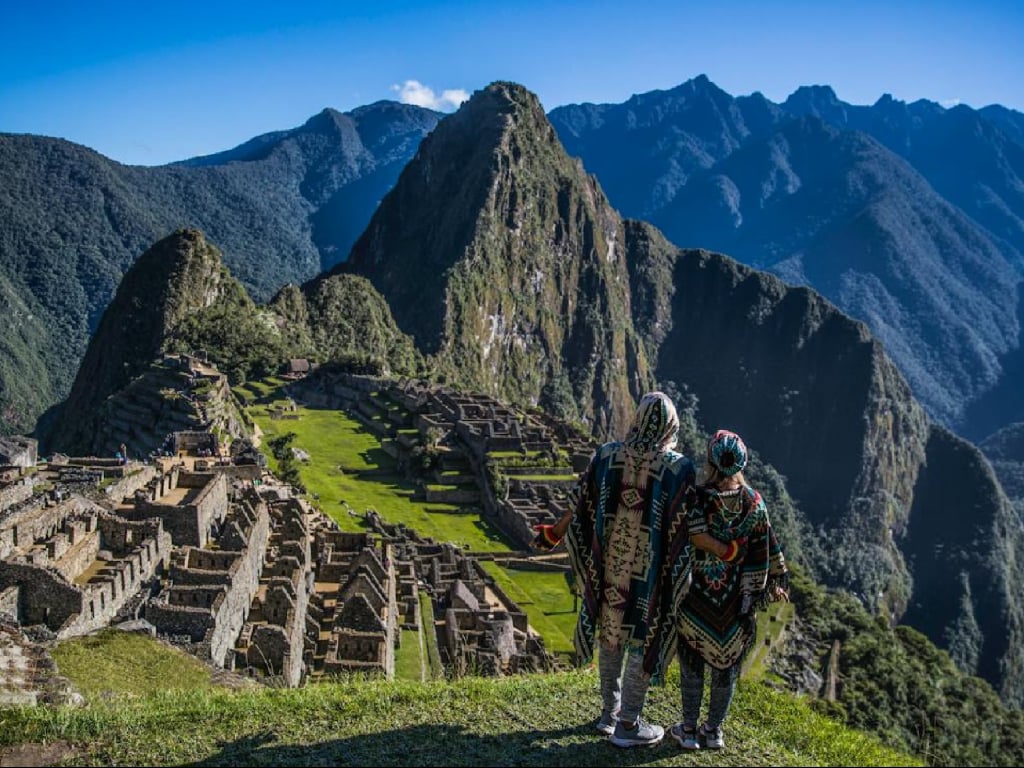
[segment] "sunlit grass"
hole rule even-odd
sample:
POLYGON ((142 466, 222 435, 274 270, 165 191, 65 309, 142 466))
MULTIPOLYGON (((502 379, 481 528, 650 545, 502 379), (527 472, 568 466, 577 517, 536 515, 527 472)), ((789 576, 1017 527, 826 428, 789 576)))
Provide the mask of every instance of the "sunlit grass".
MULTIPOLYGON (((0 709, 0 746, 29 742, 66 741, 77 751, 66 762, 77 765, 601 765, 605 766, 674 765, 882 766, 921 765, 921 760, 886 747, 876 737, 853 731, 814 712, 805 700, 741 679, 725 730, 727 750, 683 753, 670 738, 645 751, 612 749, 590 726, 600 707, 597 674, 593 668, 567 673, 427 682, 357 678, 293 689, 261 689, 243 692, 209 691, 174 692, 77 708, 25 707, 0 709)), ((673 664, 664 687, 651 687, 644 711, 645 719, 668 726, 679 718, 678 672, 673 664)))
POLYGON ((121 694, 138 696, 166 690, 199 690, 211 688, 210 669, 193 656, 147 636, 114 629, 108 629, 94 635, 75 638, 59 643, 51 652, 60 674, 68 678, 87 699, 121 694))

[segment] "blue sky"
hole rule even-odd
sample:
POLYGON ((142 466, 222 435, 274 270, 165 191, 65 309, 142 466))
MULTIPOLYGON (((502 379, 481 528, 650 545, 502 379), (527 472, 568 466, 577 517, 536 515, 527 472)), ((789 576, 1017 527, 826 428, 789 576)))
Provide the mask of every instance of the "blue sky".
POLYGON ((473 0, 426 2, 281 2, 219 0, 163 2, 40 2, 7 2, 0 18, 4 44, 0 49, 0 131, 57 136, 86 145, 122 163, 157 164, 227 149, 263 132, 295 127, 326 106, 345 111, 380 99, 410 100, 449 111, 464 95, 499 79, 518 81, 536 93, 547 109, 573 102, 622 102, 635 93, 672 87, 702 73, 734 96, 759 91, 778 102, 802 84, 828 84, 848 103, 871 104, 885 92, 906 101, 925 98, 949 105, 958 102, 978 108, 995 102, 1024 112, 1024 3, 1019 0, 844 1, 718 0, 659 2, 480 2, 473 0))

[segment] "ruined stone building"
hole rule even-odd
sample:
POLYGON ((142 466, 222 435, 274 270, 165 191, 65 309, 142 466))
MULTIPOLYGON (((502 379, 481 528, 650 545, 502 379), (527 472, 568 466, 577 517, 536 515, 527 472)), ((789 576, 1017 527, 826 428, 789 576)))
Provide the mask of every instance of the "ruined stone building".
POLYGON ((27 468, 36 466, 38 455, 38 441, 33 438, 18 435, 6 436, 0 435, 0 467, 16 467, 27 468))
POLYGON ((394 676, 394 652, 399 636, 399 605, 394 557, 390 547, 378 537, 363 533, 349 533, 325 527, 315 533, 317 610, 319 618, 319 628, 314 654, 316 669, 326 675, 352 671, 380 673, 387 677, 394 676))
POLYGON ((308 660, 305 651, 309 601, 314 589, 314 574, 311 554, 310 509, 298 499, 285 498, 268 500, 271 527, 264 567, 249 615, 236 646, 235 669, 244 669, 255 675, 278 679, 290 686, 296 686, 304 679, 308 660))
POLYGON ((84 499, 73 498, 59 504, 20 508, 0 521, 0 536, 5 554, 0 570, 0 602, 20 625, 43 625, 58 638, 74 636, 105 626, 132 604, 132 599, 150 584, 170 555, 172 547, 171 539, 159 520, 127 521, 84 499))
MULTIPOLYGON (((161 590, 146 606, 145 617, 161 634, 190 647, 193 652, 221 667, 234 663, 233 649, 247 619, 260 583, 270 531, 269 506, 254 489, 245 489, 233 494, 229 502, 222 476, 220 482, 213 481, 204 487, 204 493, 217 494, 217 500, 208 502, 211 506, 227 508, 212 546, 209 539, 198 545, 190 543, 175 549, 161 590)), ((182 513, 191 523, 195 518, 195 505, 182 504, 182 513)))
POLYGON ((369 513, 366 520, 390 547, 396 562, 423 584, 431 599, 433 615, 430 621, 422 617, 423 631, 436 631, 443 664, 455 674, 505 675, 523 671, 549 670, 553 663, 540 636, 530 628, 527 614, 501 588, 476 559, 449 543, 440 543, 411 531, 404 526, 387 524, 375 513, 369 513))

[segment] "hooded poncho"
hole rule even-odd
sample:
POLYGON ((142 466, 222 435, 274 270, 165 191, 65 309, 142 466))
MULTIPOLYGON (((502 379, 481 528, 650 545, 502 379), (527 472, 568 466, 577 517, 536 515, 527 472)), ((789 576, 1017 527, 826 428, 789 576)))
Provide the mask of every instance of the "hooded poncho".
POLYGON ((670 398, 657 392, 644 395, 625 441, 606 443, 597 450, 579 484, 579 500, 566 535, 569 557, 581 588, 582 603, 573 642, 581 664, 592 659, 596 634, 605 646, 643 655, 643 669, 658 683, 675 649, 675 621, 690 580, 690 545, 683 505, 685 493, 696 482, 693 463, 673 449, 679 422, 670 398))

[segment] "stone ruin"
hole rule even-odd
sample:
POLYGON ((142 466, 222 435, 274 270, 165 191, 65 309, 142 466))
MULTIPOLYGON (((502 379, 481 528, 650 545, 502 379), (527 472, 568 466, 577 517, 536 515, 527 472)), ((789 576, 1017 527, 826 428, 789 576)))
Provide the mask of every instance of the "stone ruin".
POLYGON ((28 489, 9 496, 0 516, 0 613, 10 625, 55 641, 114 625, 141 627, 216 666, 294 687, 307 679, 355 671, 392 676, 402 628, 436 633, 444 664, 451 673, 504 674, 549 666, 541 640, 530 633, 525 613, 506 597, 478 564, 455 547, 423 539, 371 516, 369 533, 347 533, 265 473, 252 479, 234 475, 235 465, 215 464, 206 471, 194 471, 178 455, 144 469, 133 462, 123 465, 100 459, 67 459, 45 470, 50 481, 67 477, 70 470, 88 471, 126 494, 118 500, 89 481, 58 500, 52 492, 37 493, 22 471, 6 473, 3 488, 28 489), (420 589, 429 595, 433 616, 422 616, 420 589), (119 477, 105 478, 107 468, 119 477))
MULTIPOLYGON (((552 668, 553 660, 519 608, 475 559, 455 545, 428 540, 367 511, 368 532, 347 533, 273 478, 252 446, 225 454, 214 434, 195 420, 183 420, 159 444, 149 463, 121 458, 54 456, 51 461, 28 466, 11 462, 0 467, 0 613, 8 635, 59 640, 113 625, 145 629, 216 666, 292 687, 312 678, 356 671, 392 676, 403 629, 434 633, 446 674, 504 674, 552 668)), ((429 443, 437 459, 422 498, 476 506, 526 549, 535 523, 554 521, 565 507, 567 482, 529 480, 530 466, 507 469, 507 485, 496 495, 489 469, 494 452, 567 456, 567 465, 554 470, 566 475, 581 470, 593 447, 562 424, 505 407, 488 396, 462 394, 413 380, 397 381, 344 374, 325 389, 302 392, 345 404, 382 438, 384 449, 406 463, 429 443)), ((173 357, 163 360, 162 371, 220 388, 221 380, 194 358, 173 357)), ((35 445, 16 443, 26 452, 35 445)))

